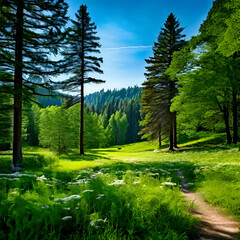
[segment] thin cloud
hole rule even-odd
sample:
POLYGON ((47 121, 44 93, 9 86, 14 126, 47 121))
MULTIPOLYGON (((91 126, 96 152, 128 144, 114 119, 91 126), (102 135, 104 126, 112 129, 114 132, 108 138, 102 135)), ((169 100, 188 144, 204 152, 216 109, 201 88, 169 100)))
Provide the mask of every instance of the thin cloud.
POLYGON ((135 49, 148 48, 152 48, 152 45, 148 45, 146 46, 127 46, 119 47, 107 48, 103 48, 101 49, 108 50, 113 50, 128 49, 135 49))

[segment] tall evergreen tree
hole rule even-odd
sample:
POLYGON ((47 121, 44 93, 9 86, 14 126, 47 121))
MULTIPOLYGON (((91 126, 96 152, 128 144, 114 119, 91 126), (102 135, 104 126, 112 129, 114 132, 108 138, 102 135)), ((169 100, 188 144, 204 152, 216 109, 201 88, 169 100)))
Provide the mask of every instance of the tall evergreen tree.
POLYGON ((66 13, 68 5, 63 0, 0 0, 0 14, 4 20, 4 24, 0 29, 0 71, 8 72, 14 75, 13 88, 11 92, 14 96, 14 110, 13 133, 13 166, 22 161, 21 130, 22 132, 22 103, 23 99, 27 99, 34 100, 33 95, 37 94, 36 86, 46 86, 46 82, 49 80, 48 76, 58 73, 55 67, 55 62, 50 60, 50 53, 56 54, 61 38, 61 30, 67 21, 66 13), (38 83, 34 80, 36 76, 41 79, 38 83))
POLYGON ((76 103, 81 102, 80 139, 80 154, 84 154, 84 83, 101 83, 105 81, 87 76, 91 72, 104 73, 100 68, 100 63, 102 63, 102 58, 96 57, 89 54, 96 53, 101 53, 98 49, 101 45, 97 42, 101 39, 96 36, 96 27, 95 23, 92 23, 88 13, 86 5, 81 5, 76 15, 77 21, 73 20, 72 21, 73 26, 69 28, 69 32, 66 41, 66 47, 62 53, 65 58, 64 70, 73 74, 72 77, 62 82, 64 90, 68 90, 80 92, 76 97, 69 102, 69 106, 76 104, 76 103))
POLYGON ((159 138, 159 146, 161 146, 161 136, 167 134, 169 135, 170 145, 169 149, 174 151, 174 147, 177 147, 176 113, 170 111, 171 101, 177 93, 177 84, 176 79, 172 80, 164 73, 169 67, 171 63, 174 51, 178 51, 185 46, 184 34, 181 33, 185 28, 180 27, 180 23, 172 13, 168 17, 164 25, 159 34, 158 41, 154 43, 153 52, 153 56, 146 60, 147 66, 145 75, 147 79, 144 83, 142 98, 143 113, 147 116, 143 122, 142 120, 143 130, 139 133, 149 136, 152 138, 159 138))

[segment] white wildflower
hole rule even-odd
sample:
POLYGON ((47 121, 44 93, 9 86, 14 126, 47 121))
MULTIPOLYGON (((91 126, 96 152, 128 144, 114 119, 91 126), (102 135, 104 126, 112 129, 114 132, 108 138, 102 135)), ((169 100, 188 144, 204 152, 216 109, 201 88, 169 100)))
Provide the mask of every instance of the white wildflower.
POLYGON ((64 221, 72 219, 72 216, 66 216, 61 219, 64 221))
POLYGON ((122 185, 127 184, 122 180, 115 180, 115 182, 108 184, 111 185, 122 185))
POLYGON ((46 209, 50 208, 49 207, 49 205, 44 205, 42 206, 41 207, 41 208, 46 209))
POLYGON ((162 185, 167 186, 176 186, 176 183, 168 182, 163 182, 162 185))
POLYGON ((69 208, 62 208, 65 210, 70 211, 71 210, 70 206, 69 208))
POLYGON ((79 195, 71 195, 71 196, 63 198, 58 198, 53 201, 57 202, 61 201, 64 202, 68 202, 68 201, 80 199, 82 197, 79 195))
POLYGON ((133 185, 140 184, 140 181, 136 181, 132 183, 135 184, 133 185))
POLYGON ((7 174, 0 174, 0 176, 2 176, 5 177, 3 176, 8 177, 36 177, 36 175, 25 174, 17 172, 13 173, 7 174))
POLYGON ((100 199, 106 195, 103 194, 98 194, 96 199, 100 199))
POLYGON ((37 177, 38 182, 39 181, 43 181, 48 179, 43 175, 41 177, 37 177))
POLYGON ((83 193, 92 192, 95 190, 87 190, 89 189, 85 190, 84 189, 83 193))

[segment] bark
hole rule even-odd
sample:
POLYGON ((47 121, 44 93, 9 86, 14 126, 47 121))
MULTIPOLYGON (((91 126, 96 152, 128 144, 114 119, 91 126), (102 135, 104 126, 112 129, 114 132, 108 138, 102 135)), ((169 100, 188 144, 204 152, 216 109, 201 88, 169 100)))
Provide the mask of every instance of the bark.
POLYGON ((170 143, 169 150, 174 150, 174 148, 173 148, 175 143, 174 142, 174 134, 175 136, 174 131, 175 122, 174 120, 175 116, 174 114, 176 113, 170 112, 171 101, 175 95, 176 90, 175 81, 171 81, 170 79, 170 87, 169 92, 170 90, 169 108, 169 137, 170 143))
POLYGON ((177 143, 177 121, 176 112, 174 112, 173 115, 173 142, 174 148, 178 148, 177 143))
POLYGON ((162 132, 161 134, 161 123, 159 126, 158 139, 159 148, 161 148, 162 144, 161 137, 162 132))
POLYGON ((230 131, 229 120, 229 112, 227 108, 225 107, 224 106, 223 112, 223 116, 225 125, 225 129, 227 138, 227 143, 230 144, 232 143, 232 139, 230 131))
POLYGON ((15 53, 15 61, 14 84, 14 111, 13 132, 13 166, 16 167, 18 163, 22 163, 22 78, 23 50, 23 7, 24 3, 23 0, 18 0, 17 3, 17 11, 16 15, 17 19, 16 26, 16 30, 15 53))
POLYGON ((80 125, 80 154, 83 155, 84 155, 84 84, 82 79, 81 88, 81 112, 80 116, 81 114, 80 125))
POLYGON ((232 95, 232 99, 233 105, 232 105, 233 121, 233 142, 235 145, 239 141, 238 130, 238 113, 237 96, 237 92, 234 90, 233 89, 232 95))
POLYGON ((80 85, 81 89, 81 109, 80 130, 80 155, 84 155, 84 74, 85 76, 84 66, 85 62, 84 64, 84 42, 85 38, 84 31, 84 22, 83 20, 82 33, 82 37, 81 46, 82 50, 81 59, 81 81, 80 85))

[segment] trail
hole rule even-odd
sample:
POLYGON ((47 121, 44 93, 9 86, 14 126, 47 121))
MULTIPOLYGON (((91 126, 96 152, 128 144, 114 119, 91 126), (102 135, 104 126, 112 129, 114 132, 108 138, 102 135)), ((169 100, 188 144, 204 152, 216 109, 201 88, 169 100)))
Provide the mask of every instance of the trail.
POLYGON ((223 215, 218 208, 214 207, 207 203, 203 200, 199 193, 192 193, 188 191, 189 187, 181 171, 178 171, 176 174, 182 178, 181 187, 182 185, 182 191, 188 200, 195 203, 196 209, 192 210, 193 214, 200 219, 201 223, 200 227, 198 228, 199 232, 199 236, 198 240, 211 240, 230 239, 237 240, 238 238, 237 236, 239 232, 239 222, 232 219, 231 217, 223 215))

